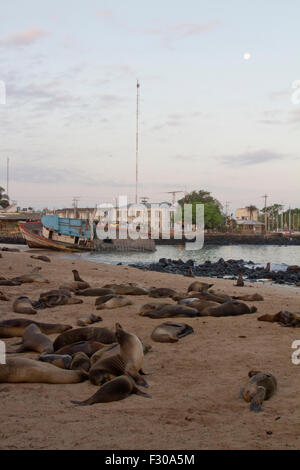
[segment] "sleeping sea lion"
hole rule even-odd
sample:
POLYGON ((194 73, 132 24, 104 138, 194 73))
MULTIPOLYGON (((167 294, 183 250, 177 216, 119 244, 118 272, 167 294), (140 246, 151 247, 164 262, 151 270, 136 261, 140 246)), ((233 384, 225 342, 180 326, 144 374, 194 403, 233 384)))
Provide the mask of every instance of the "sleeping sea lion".
POLYGON ((98 296, 96 297, 112 294, 114 294, 114 290, 106 288, 85 288, 87 289, 80 290, 75 293, 75 295, 82 296, 98 296))
POLYGON ((79 341, 62 347, 62 348, 55 350, 55 354, 69 355, 73 356, 75 353, 79 352, 83 352, 89 357, 93 355, 94 353, 100 349, 102 349, 105 345, 102 343, 94 341, 79 341))
POLYGON ((178 342, 178 339, 183 337, 194 332, 192 327, 184 323, 166 322, 157 326, 153 331, 151 335, 151 339, 157 342, 178 342))
POLYGON ((206 292, 215 284, 209 284, 204 282, 196 281, 191 284, 190 285, 187 290, 189 292, 193 291, 194 292, 206 292))
POLYGON ((277 388, 277 382, 274 376, 270 374, 257 371, 250 371, 248 375, 250 379, 246 385, 240 391, 240 397, 244 398, 245 401, 250 402, 250 410, 255 412, 259 412, 263 411, 262 405, 263 401, 269 399, 275 392, 277 388))
POLYGON ((257 293, 253 294, 252 294, 237 296, 232 296, 232 299, 238 300, 249 301, 262 301, 264 300, 263 296, 257 293))
POLYGON ((43 334, 38 326, 34 324, 31 324, 25 329, 22 340, 22 345, 16 350, 10 353, 21 353, 25 351, 35 351, 41 354, 46 353, 53 353, 53 344, 51 340, 47 336, 43 334))
POLYGON ((68 355, 48 354, 43 354, 38 357, 40 361, 49 363, 57 367, 64 369, 70 369, 71 364, 73 359, 72 356, 68 355))
POLYGON ((14 278, 11 280, 23 283, 31 283, 35 282, 40 283, 49 283, 49 280, 47 279, 42 275, 36 272, 31 272, 33 273, 25 274, 14 278))
POLYGON ((221 304, 232 300, 231 296, 227 295, 228 294, 219 293, 214 291, 206 292, 194 292, 192 291, 189 293, 191 297, 195 297, 199 299, 204 300, 216 302, 221 304))
POLYGON ((184 317, 197 317, 200 315, 197 309, 187 306, 170 304, 166 303, 149 303, 142 306, 139 311, 139 315, 143 316, 147 316, 151 318, 164 318, 181 316, 184 317))
POLYGON ((300 327, 300 313, 284 311, 281 311, 273 315, 267 314, 261 316, 257 319, 258 321, 277 322, 282 326, 289 327, 300 327))
POLYGON ((57 289, 42 293, 41 293, 38 301, 33 302, 33 306, 38 309, 51 308, 58 306, 65 305, 76 304, 80 304, 84 302, 82 300, 71 296, 70 290, 65 289, 57 289))
POLYGON ((2 251, 11 252, 20 252, 20 249, 14 248, 2 247, 1 249, 2 251))
POLYGON ((42 255, 35 256, 37 255, 31 255, 30 257, 34 259, 40 260, 46 262, 51 262, 51 260, 49 257, 42 255))
POLYGON ((147 398, 151 398, 151 396, 139 390, 136 386, 132 378, 126 375, 122 375, 106 383, 92 396, 88 399, 82 402, 78 401, 71 400, 71 403, 82 406, 92 405, 96 403, 104 403, 121 400, 127 398, 129 395, 134 394, 140 395, 147 398))
POLYGON ((130 284, 108 284, 104 286, 104 288, 108 288, 113 290, 113 294, 114 293, 118 295, 148 295, 149 291, 148 289, 137 286, 129 283, 130 284))
POLYGON ((0 285, 13 286, 20 286, 22 283, 19 281, 8 279, 2 279, 4 280, 0 280, 0 285))
POLYGON ((38 313, 37 312, 33 307, 33 303, 28 297, 24 296, 19 296, 13 303, 12 308, 15 313, 34 314, 38 313))
POLYGON ((85 315, 78 318, 77 321, 77 325, 80 326, 86 326, 90 324, 102 321, 102 317, 98 315, 92 314, 88 314, 90 315, 85 315))
POLYGON ((84 371, 72 370, 66 370, 56 367, 48 363, 25 358, 21 358, 7 358, 6 364, 0 364, 0 383, 52 383, 60 384, 77 383, 87 379, 87 375, 84 371))
POLYGON ((133 303, 133 301, 127 297, 122 295, 111 295, 109 296, 105 296, 97 298, 95 302, 96 308, 97 310, 106 309, 110 309, 119 308, 125 306, 134 304, 133 303))
POLYGON ((188 299, 183 299, 178 302, 179 305, 187 305, 198 310, 198 312, 202 312, 205 308, 210 307, 217 307, 220 305, 219 303, 207 300, 203 300, 196 298, 192 298, 188 299))
POLYGON ((216 307, 208 307, 201 311, 200 316, 210 316, 219 317, 230 316, 234 316, 253 313, 257 311, 257 307, 253 307, 249 308, 245 303, 234 301, 232 302, 228 302, 221 304, 216 307))
POLYGON ((90 360, 88 356, 83 352, 78 352, 74 354, 72 361, 70 365, 70 369, 73 370, 83 370, 87 372, 88 374, 91 365, 90 364, 90 360))
POLYGON ((106 328, 94 327, 84 327, 82 328, 74 329, 65 332, 58 336, 55 340, 53 345, 55 351, 65 346, 76 342, 83 341, 96 341, 100 343, 109 344, 116 342, 116 338, 115 334, 106 328))
POLYGON ((69 325, 59 324, 51 324, 38 322, 30 320, 23 318, 19 318, 17 319, 11 319, 0 322, 0 338, 20 337, 23 336, 24 332, 28 325, 33 324, 37 325, 40 329, 42 333, 48 335, 58 333, 62 333, 73 328, 69 325))
POLYGON ((149 297, 158 298, 164 298, 171 297, 177 294, 178 293, 174 290, 169 288, 151 288, 149 293, 149 297))

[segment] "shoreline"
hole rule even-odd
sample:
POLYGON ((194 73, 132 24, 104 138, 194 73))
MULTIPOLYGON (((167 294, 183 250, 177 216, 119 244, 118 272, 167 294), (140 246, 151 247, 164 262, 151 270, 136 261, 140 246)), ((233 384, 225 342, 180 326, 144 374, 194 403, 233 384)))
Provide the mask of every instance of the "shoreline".
MULTIPOLYGON (((1 274, 13 277, 30 271, 33 267, 40 266, 42 274, 50 280, 49 284, 23 284, 19 286, 1 286, 1 290, 10 297, 10 302, 0 302, 0 319, 18 318, 22 317, 49 323, 66 323, 76 327, 76 319, 83 314, 100 312, 103 321, 95 326, 114 328, 115 322, 120 322, 123 328, 136 334, 145 342, 152 346, 152 351, 145 356, 144 369, 153 373, 147 377, 151 401, 134 395, 122 401, 77 408, 69 400, 82 400, 94 394, 97 387, 88 382, 64 385, 27 383, 23 384, 1 383, 0 388, 2 422, 6 426, 1 430, 0 449, 86 449, 173 450, 190 449, 299 449, 299 438, 295 431, 299 420, 298 407, 300 366, 292 365, 291 358, 293 341, 300 338, 300 329, 281 327, 277 324, 256 321, 261 314, 273 314, 281 310, 299 311, 300 293, 296 290, 291 291, 280 285, 245 284, 243 288, 234 287, 232 280, 213 279, 214 289, 234 295, 260 293, 265 298, 264 302, 248 302, 249 307, 254 305, 259 309, 255 314, 224 318, 202 317, 173 319, 190 324, 195 332, 173 344, 155 342, 150 339, 153 328, 168 319, 156 320, 138 315, 140 306, 150 301, 148 296, 132 296, 133 305, 117 309, 96 311, 93 297, 83 297, 83 304, 62 306, 43 310, 32 316, 12 313, 12 301, 21 294, 36 300, 42 292, 57 288, 63 282, 72 280, 72 269, 78 269, 81 277, 92 285, 100 287, 107 283, 132 282, 147 288, 154 286, 172 288, 179 292, 186 290, 193 279, 180 275, 139 270, 128 266, 102 264, 80 259, 63 259, 51 252, 43 252, 52 259, 50 264, 29 258, 38 249, 16 253, 3 251, 1 261, 1 274), (250 412, 248 404, 238 397, 238 392, 247 379, 248 371, 253 368, 273 373, 278 380, 278 390, 272 398, 264 403, 264 412, 257 415, 250 412)), ((17 338, 5 340, 7 350, 12 350, 17 338)), ((37 353, 27 352, 18 357, 39 358, 37 353)), ((174 302, 169 299, 150 299, 156 302, 174 302)), ((209 282, 210 278, 200 276, 202 281, 209 282)))

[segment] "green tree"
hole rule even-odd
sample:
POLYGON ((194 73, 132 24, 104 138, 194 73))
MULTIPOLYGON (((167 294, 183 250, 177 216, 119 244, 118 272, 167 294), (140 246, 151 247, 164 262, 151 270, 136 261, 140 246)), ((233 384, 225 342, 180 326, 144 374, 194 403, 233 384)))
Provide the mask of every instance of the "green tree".
POLYGON ((10 203, 9 202, 9 198, 7 194, 5 194, 5 189, 2 187, 0 187, 0 205, 3 209, 4 208, 8 207, 10 203))
POLYGON ((203 190, 195 191, 188 194, 183 198, 178 201, 179 205, 183 208, 183 217, 184 215, 184 204, 192 204, 192 220, 195 225, 196 222, 196 208, 197 204, 204 204, 204 223, 206 229, 220 229, 225 223, 225 217, 222 212, 222 204, 216 199, 212 196, 210 192, 203 190))
POLYGON ((254 210, 255 211, 259 209, 254 205, 250 205, 245 208, 249 211, 250 215, 250 220, 252 220, 254 210))

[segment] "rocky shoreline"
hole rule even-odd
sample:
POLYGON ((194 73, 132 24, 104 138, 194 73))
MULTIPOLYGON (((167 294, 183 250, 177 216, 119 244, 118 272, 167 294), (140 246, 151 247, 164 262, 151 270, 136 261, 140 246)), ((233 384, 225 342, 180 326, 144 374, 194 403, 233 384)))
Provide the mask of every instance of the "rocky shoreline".
POLYGON ((192 276, 192 275, 205 277, 220 278, 237 279, 238 275, 242 274, 244 278, 249 281, 268 280, 278 284, 296 285, 300 287, 300 266, 289 266, 286 271, 281 270, 275 271, 269 270, 267 266, 263 267, 257 267, 253 261, 235 260, 231 259, 226 261, 221 257, 217 262, 206 261, 202 264, 196 264, 194 260, 189 260, 185 262, 180 259, 176 260, 161 258, 157 263, 144 263, 130 264, 129 266, 138 268, 143 270, 192 276))
MULTIPOLYGON (((292 245, 296 246, 300 245, 300 235, 285 235, 281 233, 274 233, 266 235, 252 235, 229 233, 204 233, 204 245, 216 245, 220 246, 241 245, 264 245, 287 246, 292 245)), ((156 245, 182 245, 186 240, 160 239, 155 241, 156 245)))

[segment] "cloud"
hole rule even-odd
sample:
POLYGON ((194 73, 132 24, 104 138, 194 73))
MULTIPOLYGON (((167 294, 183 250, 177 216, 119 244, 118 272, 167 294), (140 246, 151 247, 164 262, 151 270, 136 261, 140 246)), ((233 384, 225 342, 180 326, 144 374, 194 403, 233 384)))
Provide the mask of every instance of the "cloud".
POLYGON ((48 33, 39 28, 34 28, 18 33, 10 34, 0 40, 0 46, 25 46, 30 45, 36 42, 45 36, 46 36, 50 33, 48 33))
POLYGON ((261 149, 263 150, 259 150, 252 152, 247 152, 237 155, 231 155, 216 157, 215 158, 222 162, 224 165, 228 165, 238 167, 249 166, 263 163, 267 163, 272 161, 281 160, 287 157, 280 153, 274 152, 267 150, 261 149))
POLYGON ((156 28, 148 29, 144 31, 146 34, 153 35, 157 35, 162 37, 166 40, 173 40, 180 39, 193 36, 197 36, 201 35, 206 32, 210 31, 214 29, 219 25, 219 21, 212 21, 205 24, 193 23, 195 24, 179 24, 172 26, 161 28, 156 28))

